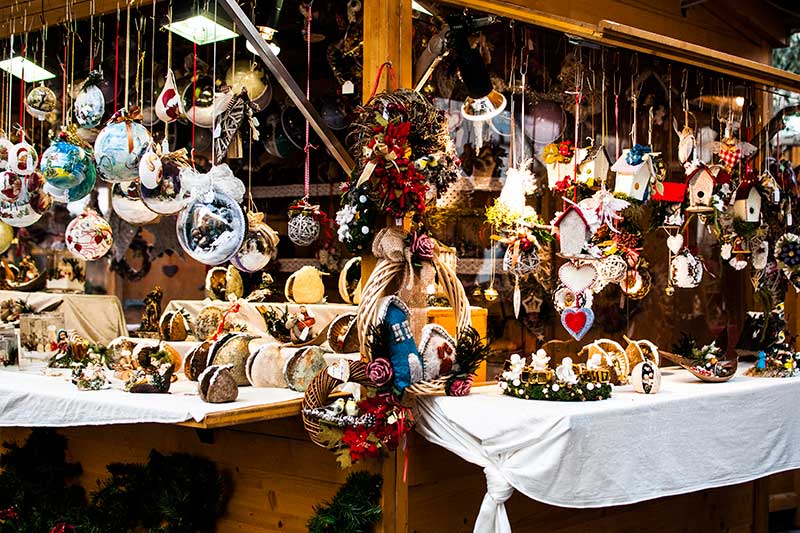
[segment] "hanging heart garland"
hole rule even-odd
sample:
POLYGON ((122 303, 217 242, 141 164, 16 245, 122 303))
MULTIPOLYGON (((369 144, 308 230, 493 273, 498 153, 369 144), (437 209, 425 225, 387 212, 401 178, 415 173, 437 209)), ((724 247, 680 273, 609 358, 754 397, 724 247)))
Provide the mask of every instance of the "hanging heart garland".
POLYGON ((577 308, 566 308, 561 314, 561 322, 563 326, 572 337, 576 340, 580 341, 591 328, 594 322, 594 314, 591 308, 583 307, 577 308))
POLYGON ((580 294, 586 291, 596 282, 598 275, 597 268, 591 263, 587 263, 579 266, 577 263, 568 262, 560 267, 558 275, 561 282, 575 294, 580 294))

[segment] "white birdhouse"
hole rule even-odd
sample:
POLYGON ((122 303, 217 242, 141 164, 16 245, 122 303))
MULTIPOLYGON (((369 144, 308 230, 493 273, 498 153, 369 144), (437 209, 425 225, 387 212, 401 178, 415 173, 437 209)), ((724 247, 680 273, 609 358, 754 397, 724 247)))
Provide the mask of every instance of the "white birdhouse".
POLYGON ((591 186, 606 179, 611 165, 610 158, 604 146, 600 145, 589 148, 578 149, 578 181, 591 186))
POLYGON ((715 183, 715 179, 709 168, 702 164, 697 166, 689 173, 687 182, 688 188, 689 204, 689 209, 701 209, 710 208, 715 183))
POLYGON ((627 149, 622 152, 620 157, 610 169, 616 173, 615 189, 614 193, 622 193, 630 197, 640 201, 644 200, 647 194, 651 178, 655 176, 655 170, 649 155, 645 154, 641 163, 634 165, 627 164, 626 157, 629 150, 627 149))
POLYGON ((554 222, 554 228, 560 243, 560 253, 564 256, 571 257, 580 255, 583 249, 592 237, 590 226, 579 208, 571 204, 554 222))
POLYGON ((574 162, 571 160, 565 163, 559 162, 546 164, 548 180, 548 187, 552 190, 556 188, 558 182, 562 181, 566 177, 571 177, 574 172, 574 162))
POLYGON ((762 199, 760 194, 753 183, 743 183, 737 189, 734 204, 734 217, 747 222, 759 222, 760 218, 762 199))

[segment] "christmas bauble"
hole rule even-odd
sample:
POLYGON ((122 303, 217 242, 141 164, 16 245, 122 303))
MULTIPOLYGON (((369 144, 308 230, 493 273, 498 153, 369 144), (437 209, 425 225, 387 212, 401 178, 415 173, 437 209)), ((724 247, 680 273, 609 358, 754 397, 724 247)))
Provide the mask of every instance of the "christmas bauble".
POLYGON ((4 222, 0 222, 0 254, 5 253, 10 247, 12 243, 14 236, 14 232, 12 227, 4 222))
POLYGON ((704 268, 701 260, 696 256, 687 251, 676 255, 672 259, 670 265, 670 272, 672 284, 680 288, 694 288, 700 285, 703 277, 704 268))
POLYGON ((36 171, 38 155, 33 146, 27 143, 24 139, 13 145, 9 153, 8 164, 8 169, 15 172, 20 175, 30 175, 36 171))
POLYGON ((89 173, 95 173, 94 164, 90 155, 83 148, 64 140, 55 140, 42 155, 41 166, 42 175, 48 183, 57 188, 68 189, 83 183, 89 173))
POLYGON ((152 189, 157 187, 161 179, 163 168, 160 155, 151 147, 145 153, 141 159, 139 165, 139 181, 142 186, 152 189))
POLYGON ((138 177, 140 160, 150 145, 151 137, 147 129, 137 122, 125 118, 117 122, 111 122, 102 129, 98 135, 94 147, 94 156, 100 178, 109 182, 121 182, 132 181, 138 177))
POLYGON ((650 361, 644 361, 637 364, 632 370, 630 380, 633 385, 635 391, 644 394, 655 394, 660 390, 661 380, 661 373, 659 367, 654 363, 650 361))
POLYGON ((105 111, 105 98, 102 91, 98 85, 101 81, 100 75, 95 71, 90 74, 76 98, 73 107, 75 119, 79 126, 83 128, 93 128, 100 124, 105 111))
POLYGON ((21 176, 21 189, 15 201, 0 200, 0 220, 14 227, 26 227, 36 223, 52 204, 52 197, 43 190, 45 182, 39 173, 35 173, 27 176, 21 176))
POLYGON ((13 148, 14 144, 3 133, 0 137, 0 169, 7 169, 8 167, 10 153, 13 148))
MULTIPOLYGON (((140 180, 141 197, 147 207, 154 212, 165 215, 176 214, 184 208, 189 200, 189 191, 183 188, 181 176, 181 171, 186 168, 190 168, 189 164, 170 157, 169 154, 159 160, 160 176, 155 186, 145 185, 144 180, 140 180)), ((146 180, 152 184, 151 179, 146 180)))
POLYGON ((177 236, 181 246, 192 258, 206 265, 217 265, 228 261, 241 248, 246 228, 244 213, 239 205, 227 195, 213 190, 193 200, 179 213, 176 225, 177 236))
POLYGON ((264 222, 264 213, 248 212, 247 216, 248 222, 248 228, 241 248, 231 259, 231 263, 239 270, 250 273, 262 270, 277 254, 278 234, 264 222))
POLYGON ((320 224, 311 214, 299 213, 290 216, 288 223, 288 235, 291 241, 298 246, 309 246, 318 238, 320 230, 320 224))
POLYGON ((33 88, 28 94, 26 100, 26 109, 29 114, 35 118, 41 121, 45 120, 47 114, 55 111, 57 107, 57 98, 54 92, 44 85, 40 85, 33 88))
POLYGON ((147 208, 140 196, 138 183, 134 182, 116 183, 112 186, 111 204, 114 211, 120 218, 133 225, 137 226, 149 224, 155 221, 160 216, 147 208))
POLYGON ((22 190, 22 183, 23 177, 11 171, 5 171, 0 174, 0 200, 8 202, 15 202, 19 197, 22 190))
POLYGON ((232 94, 240 94, 243 88, 247 90, 248 96, 253 103, 258 106, 259 110, 264 110, 270 103, 272 96, 272 88, 266 70, 262 67, 260 63, 246 59, 240 59, 235 62, 232 68, 229 68, 225 76, 225 83, 231 87, 232 94))
POLYGON ((112 230, 108 222, 91 209, 87 209, 68 224, 65 235, 66 244, 69 251, 78 258, 88 261, 93 261, 99 259, 107 253, 113 244, 112 230))
MULTIPOLYGON (((65 203, 74 202, 86 198, 94 188, 96 184, 96 172, 93 162, 83 181, 79 184, 69 189, 64 189, 56 187, 46 181, 44 187, 44 191, 50 195, 55 203, 65 203)), ((79 212, 83 210, 82 207, 79 212)))

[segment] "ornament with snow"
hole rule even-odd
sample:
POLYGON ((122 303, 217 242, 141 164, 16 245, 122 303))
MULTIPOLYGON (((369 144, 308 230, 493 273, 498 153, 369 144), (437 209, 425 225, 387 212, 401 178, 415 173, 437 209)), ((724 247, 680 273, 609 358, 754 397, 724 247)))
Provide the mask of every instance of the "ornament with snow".
POLYGON ((694 288, 700 285, 703 277, 704 270, 702 262, 698 257, 690 253, 685 247, 681 252, 675 255, 670 262, 670 274, 673 285, 680 288, 694 288))
POLYGON ((707 166, 701 163, 699 163, 687 170, 687 179, 689 203, 688 212, 708 212, 713 210, 711 205, 714 188, 716 181, 714 176, 707 166))
POLYGON ((581 209, 575 205, 569 205, 566 210, 557 217, 553 224, 554 231, 558 237, 560 245, 560 252, 562 256, 569 257, 580 256, 590 240, 592 235, 590 225, 581 209))
POLYGON ((607 178, 611 163, 610 157, 604 145, 600 145, 578 150, 578 162, 577 181, 585 184, 590 187, 598 182, 603 183, 607 178))
POLYGON ((734 205, 734 214, 735 218, 748 222, 756 223, 760 221, 762 199, 755 182, 749 181, 740 184, 736 191, 734 205))
POLYGON ((649 154, 638 155, 631 152, 631 149, 627 149, 622 152, 621 156, 610 169, 616 174, 614 192, 624 194, 639 201, 644 201, 646 197, 650 181, 656 174, 649 154))

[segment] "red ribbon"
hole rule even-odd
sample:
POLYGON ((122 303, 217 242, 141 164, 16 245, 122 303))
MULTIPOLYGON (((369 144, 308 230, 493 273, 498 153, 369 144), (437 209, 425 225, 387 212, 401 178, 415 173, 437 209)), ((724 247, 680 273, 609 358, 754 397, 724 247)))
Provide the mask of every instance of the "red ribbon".
POLYGON ((221 321, 218 327, 217 331, 212 338, 215 342, 224 330, 225 323, 227 319, 230 314, 235 314, 239 312, 241 307, 238 302, 232 304, 230 308, 224 313, 221 321))

